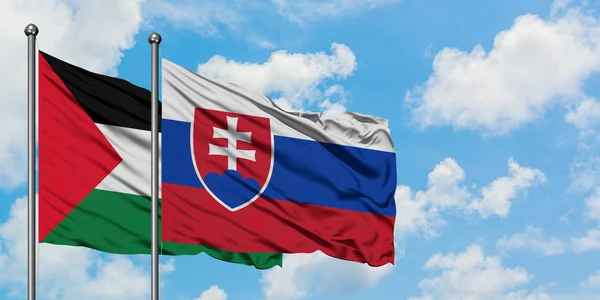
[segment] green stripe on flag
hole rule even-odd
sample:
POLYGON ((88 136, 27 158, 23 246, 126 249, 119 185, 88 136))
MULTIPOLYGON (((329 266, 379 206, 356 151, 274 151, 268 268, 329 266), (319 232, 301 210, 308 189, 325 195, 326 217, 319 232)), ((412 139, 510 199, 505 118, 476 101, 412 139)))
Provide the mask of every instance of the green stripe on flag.
MULTIPOLYGON (((42 243, 88 247, 99 251, 117 254, 151 254, 151 204, 150 197, 146 197, 102 190, 94 190, 44 239, 42 243)), ((165 242, 158 246, 162 255, 195 255, 203 252, 218 260, 254 266, 259 269, 267 269, 278 265, 282 267, 282 253, 241 253, 219 250, 212 247, 165 242)))

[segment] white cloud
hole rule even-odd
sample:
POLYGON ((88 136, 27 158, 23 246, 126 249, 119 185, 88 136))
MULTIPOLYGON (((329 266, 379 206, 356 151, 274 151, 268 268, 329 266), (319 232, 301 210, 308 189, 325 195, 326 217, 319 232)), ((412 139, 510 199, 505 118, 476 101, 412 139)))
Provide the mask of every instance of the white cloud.
MULTIPOLYGON (((600 226, 597 227, 588 229, 585 236, 571 238, 571 245, 574 251, 578 253, 592 251, 596 251, 600 250, 600 226)), ((588 219, 595 221, 599 226, 600 224, 600 187, 597 187, 594 191, 594 193, 588 197, 585 201, 586 205, 586 215, 588 219)))
POLYGON ((592 275, 590 275, 586 281, 582 282, 582 286, 586 288, 595 289, 596 289, 600 290, 600 272, 599 270, 596 274, 592 275))
POLYGON ((501 252, 505 252, 518 249, 528 249, 546 256, 556 255, 565 253, 567 247, 561 240, 555 237, 548 237, 544 235, 542 229, 532 226, 528 226, 525 232, 515 234, 509 237, 504 236, 498 240, 496 246, 501 252))
MULTIPOLYGON (((479 131, 486 135, 497 135, 506 133, 543 116, 547 110, 557 105, 568 107, 587 98, 582 89, 584 82, 594 73, 600 71, 600 21, 578 9, 565 6, 567 2, 559 1, 554 7, 554 15, 547 21, 535 15, 526 14, 516 18, 512 27, 497 34, 492 49, 488 52, 480 45, 475 46, 470 53, 454 48, 445 48, 437 54, 433 63, 433 73, 424 84, 407 93, 406 101, 413 106, 414 121, 423 128, 430 126, 452 125, 454 128, 479 131)), ((580 125, 588 124, 595 113, 572 113, 568 119, 580 125)), ((595 106, 590 101, 579 105, 595 106)))
POLYGON ((590 219, 598 221, 599 224, 600 222, 600 187, 598 187, 592 195, 585 200, 587 208, 587 215, 590 219))
POLYGON ((593 228, 588 230, 585 236, 581 237, 571 238, 571 244, 574 251, 578 253, 591 251, 600 250, 600 228, 593 228))
POLYGON ((62 59, 96 72, 114 74, 122 56, 122 51, 132 47, 142 19, 141 4, 143 0, 72 1, 68 0, 34 0, 30 1, 12 0, 4 0, 0 13, 0 40, 4 41, 0 45, 0 71, 1 76, 0 85, 3 95, 0 99, 0 127, 11 129, 0 131, 0 188, 10 188, 23 183, 25 178, 26 150, 26 49, 26 37, 23 32, 26 25, 31 22, 39 26, 38 42, 40 49, 48 52, 62 59))
POLYGON ((515 198, 516 194, 520 192, 526 192, 527 189, 539 183, 545 182, 545 175, 539 170, 521 166, 511 157, 508 161, 508 166, 509 176, 505 176, 497 179, 481 190, 482 197, 470 203, 469 209, 478 212, 482 218, 486 218, 493 214, 503 217, 507 216, 509 212, 511 204, 511 200, 515 198))
POLYGON ((239 30, 245 20, 243 13, 238 6, 242 4, 240 1, 230 0, 226 3, 221 1, 204 0, 198 1, 184 0, 176 1, 154 0, 148 0, 144 7, 145 14, 150 18, 164 20, 168 22, 176 28, 190 30, 206 36, 214 36, 220 34, 219 26, 224 26, 230 30, 239 30))
POLYGON ((424 292, 420 298, 409 298, 413 300, 422 299, 445 299, 449 300, 468 299, 472 300, 483 299, 551 299, 548 295, 540 291, 531 293, 516 289, 528 283, 534 277, 520 266, 512 268, 503 266, 500 256, 485 256, 480 245, 475 244, 470 246, 464 251, 457 254, 453 253, 444 254, 438 253, 431 256, 425 264, 424 268, 431 271, 438 272, 437 276, 426 278, 419 282, 419 288, 424 292))
POLYGON ((203 292, 200 296, 200 297, 193 299, 196 300, 227 300, 227 295, 225 291, 217 286, 211 286, 210 288, 203 292))
MULTIPOLYGON (((537 292, 536 291, 529 293, 528 292, 524 290, 519 290, 521 291, 513 292, 509 293, 502 298, 504 300, 549 300, 554 299, 559 300, 554 297, 554 296, 547 293, 543 291, 537 292)), ((582 299, 580 298, 580 300, 584 300, 582 299)), ((570 299, 572 298, 567 298, 570 299)))
POLYGON ((346 111, 345 105, 347 101, 345 97, 345 92, 343 86, 339 85, 333 85, 328 87, 323 96, 326 97, 317 104, 320 109, 324 111, 324 113, 333 115, 345 113, 346 111))
MULTIPOLYGON (((88 274, 84 279, 73 282, 68 285, 62 283, 62 278, 52 286, 56 289, 62 285, 62 290, 54 290, 62 294, 62 299, 139 299, 148 297, 148 289, 150 282, 147 274, 142 268, 135 266, 133 262, 126 258, 118 256, 113 256, 106 261, 97 258, 96 268, 98 270, 96 274, 88 274), (76 282, 79 286, 73 286, 76 282)), ((48 273, 52 273, 56 279, 61 275, 52 270, 48 270, 48 273)), ((56 250, 61 252, 61 248, 56 250)), ((62 270, 61 271, 68 272, 68 270, 62 270)), ((65 256, 62 253, 58 255, 65 256)))
POLYGON ((439 216, 440 212, 445 209, 464 207, 471 195, 467 188, 461 184, 465 177, 464 171, 453 158, 446 158, 435 166, 434 170, 428 174, 427 190, 415 192, 413 197, 410 186, 399 186, 396 191, 396 231, 399 237, 401 237, 407 234, 422 231, 426 234, 432 236, 437 235, 437 228, 445 225, 445 221, 439 216))
POLYGON ((552 16, 555 16, 560 13, 565 11, 569 6, 571 4, 572 0, 556 0, 552 3, 551 7, 550 12, 552 16))
POLYGON ((160 275, 167 274, 171 273, 175 271, 175 259, 171 257, 166 262, 160 263, 159 268, 160 275))
POLYGON ((198 72, 203 75, 216 80, 231 82, 265 95, 276 95, 279 99, 274 100, 279 104, 287 108, 302 109, 304 104, 309 105, 318 104, 326 108, 331 107, 339 111, 344 102, 343 89, 338 85, 324 87, 324 81, 328 79, 340 80, 350 76, 356 68, 356 57, 350 48, 342 44, 332 43, 330 56, 324 52, 306 53, 290 53, 286 51, 276 51, 272 53, 268 60, 262 63, 242 63, 227 59, 219 55, 214 56, 206 62, 198 66, 198 72))
POLYGON ((588 191, 600 185, 600 157, 591 157, 586 160, 578 161, 575 162, 570 171, 571 184, 568 189, 570 191, 588 191))
POLYGON ((259 48, 268 49, 272 49, 277 47, 277 45, 273 42, 264 38, 258 36, 253 34, 252 34, 248 36, 248 40, 253 44, 259 47, 259 48))
POLYGON ((379 267, 371 267, 367 265, 354 262, 345 261, 329 257, 319 251, 312 254, 297 254, 284 256, 284 268, 275 267, 264 272, 261 281, 266 300, 289 300, 306 298, 310 294, 325 292, 330 292, 344 294, 350 294, 374 287, 378 284, 380 280, 393 270, 394 266, 389 264, 379 267))
MULTIPOLYGON (((445 225, 445 221, 439 217, 438 208, 430 206, 426 197, 413 197, 410 186, 398 186, 395 194, 397 210, 395 224, 397 236, 401 238, 410 233, 424 232, 427 236, 433 236, 437 235, 437 229, 445 225)), ((417 194, 423 195, 420 190, 417 194)))
POLYGON ((587 130, 596 126, 600 121, 600 102, 594 99, 586 99, 577 105, 575 109, 568 112, 565 118, 566 121, 573 124, 577 127, 582 130, 587 130))
POLYGON ((459 185, 465 178, 465 172, 453 158, 447 158, 437 164, 432 172, 428 174, 428 181, 427 183, 428 189, 426 193, 429 203, 437 207, 443 208, 455 206, 464 204, 465 199, 469 198, 469 193, 466 188, 459 185))
MULTIPOLYGON (((135 265, 127 256, 119 255, 100 255, 100 252, 81 247, 58 246, 44 243, 38 245, 38 292, 41 297, 67 300, 72 299, 117 299, 121 300, 134 299, 148 299, 150 282, 148 268, 135 265)), ((12 289, 12 294, 21 295, 25 294, 27 267, 27 242, 26 238, 27 218, 27 203, 26 198, 20 198, 13 203, 8 220, 0 225, 0 285, 12 289)), ((176 269, 172 259, 161 265, 163 277, 176 269)))
POLYGON ((491 215, 496 215, 504 218, 509 214, 512 201, 516 198, 519 193, 523 193, 529 188, 540 182, 544 182, 544 174, 539 170, 521 166, 512 158, 508 158, 508 167, 509 175, 495 179, 489 185, 482 188, 478 191, 470 191, 463 182, 466 176, 464 171, 453 158, 446 158, 436 165, 433 171, 428 175, 427 190, 423 191, 418 191, 412 194, 410 187, 404 186, 398 187, 396 191, 397 215, 396 222, 397 234, 401 236, 410 233, 415 233, 421 231, 428 235, 433 236, 437 234, 437 229, 446 224, 439 214, 445 210, 455 210, 466 214, 473 213, 478 213, 481 218, 487 218, 491 215))
POLYGON ((302 25, 307 21, 323 18, 339 17, 343 15, 355 13, 360 11, 382 7, 382 6, 399 2, 401 0, 313 0, 306 0, 302 1, 288 0, 271 0, 275 5, 279 13, 289 18, 290 21, 302 25))

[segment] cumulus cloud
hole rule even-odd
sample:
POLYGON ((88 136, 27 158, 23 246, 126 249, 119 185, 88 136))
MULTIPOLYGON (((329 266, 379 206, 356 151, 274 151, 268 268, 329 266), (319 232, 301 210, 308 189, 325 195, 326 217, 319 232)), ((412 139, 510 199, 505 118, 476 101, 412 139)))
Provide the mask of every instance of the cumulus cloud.
POLYGON ((568 251, 576 253, 581 253, 600 250, 600 220, 600 188, 596 188, 593 194, 585 199, 586 208, 584 214, 586 218, 592 221, 594 225, 586 231, 584 235, 572 237, 568 240, 563 241, 558 238, 545 235, 540 227, 528 226, 525 232, 515 234, 509 237, 505 236, 499 239, 496 245, 499 251, 506 252, 521 249, 525 249, 533 251, 545 256, 549 256, 562 254, 568 251))
POLYGON ((587 216, 591 219, 597 221, 600 225, 600 187, 598 187, 597 189, 596 187, 594 194, 593 194, 585 200, 585 201, 587 208, 587 216))
POLYGON ((375 287, 379 281, 393 270, 394 266, 389 264, 379 267, 371 267, 365 264, 345 261, 329 257, 319 251, 312 254, 297 254, 284 256, 284 268, 275 267, 264 272, 261 281, 266 300, 287 300, 302 299, 311 294, 325 292, 341 294, 351 294, 375 287))
POLYGON ((41 50, 46 51, 60 58, 95 72, 114 74, 123 54, 123 51, 132 47, 142 20, 141 0, 74 1, 64 0, 34 0, 30 1, 4 0, 0 13, 0 39, 4 42, 0 43, 0 71, 1 76, 0 85, 3 95, 0 99, 0 128, 9 129, 0 131, 0 188, 10 188, 21 184, 25 181, 26 147, 26 83, 26 38, 23 31, 28 23, 32 22, 39 26, 38 44, 41 50))
POLYGON ((511 157, 508 161, 508 168, 509 176, 500 177, 492 182, 481 190, 482 197, 470 203, 469 209, 478 212, 482 218, 486 218, 494 214, 505 218, 509 212, 511 204, 510 200, 514 198, 518 192, 526 192, 527 189, 539 183, 542 183, 546 181, 544 174, 539 170, 521 166, 511 157))
MULTIPOLYGON (((148 267, 142 267, 135 264, 128 256, 118 255, 102 255, 96 251, 81 247, 75 247, 46 244, 39 244, 38 251, 38 291, 40 297, 65 300, 74 299, 117 299, 121 300, 136 299, 148 299, 150 282, 148 267)), ((27 218, 27 203, 26 198, 20 198, 15 201, 11 207, 8 220, 0 225, 0 285, 10 288, 13 295, 24 295, 27 281, 27 242, 26 238, 27 218)), ((172 259, 161 265, 162 277, 173 272, 175 267, 172 259)))
POLYGON ((571 244, 574 251, 578 253, 586 252, 591 251, 600 250, 600 229, 593 228, 588 230, 584 236, 580 237, 571 238, 571 244))
POLYGON ((571 245, 574 251, 579 253, 583 252, 594 251, 600 250, 600 188, 596 188, 593 193, 585 200, 586 207, 585 214, 588 219, 596 223, 596 227, 589 228, 585 235, 580 237, 575 237, 571 238, 571 245))
POLYGON ((565 253, 567 249, 566 244, 556 237, 549 237, 545 236, 541 228, 533 226, 528 226, 525 232, 515 234, 509 237, 504 236, 497 241, 496 245, 499 250, 504 253, 512 250, 525 249, 533 251, 545 256, 551 256, 565 253))
POLYGON ((227 295, 225 291, 217 286, 211 286, 211 287, 203 292, 199 297, 192 300, 227 300, 227 295))
POLYGON ((436 275, 422 280, 418 284, 422 292, 422 296, 408 298, 412 300, 441 299, 455 300, 470 299, 550 299, 549 295, 540 291, 528 292, 519 288, 530 282, 533 276, 523 268, 519 267, 512 268, 503 266, 501 258, 497 256, 485 256, 481 246, 474 243, 458 254, 452 253, 445 254, 437 253, 431 256, 424 265, 424 270, 436 272, 436 275))
POLYGON ((571 183, 568 189, 570 191, 583 192, 591 190, 600 185, 600 157, 596 157, 592 156, 584 160, 576 161, 573 165, 570 170, 570 175, 571 183))
POLYGON ((600 102, 594 99, 586 99, 580 103, 573 109, 566 114, 565 119, 568 123, 571 123, 581 130, 587 130, 595 127, 600 121, 600 102))
POLYGON ((592 275, 589 276, 588 279, 583 282, 582 281, 582 286, 586 288, 595 289, 599 290, 600 292, 600 272, 599 270, 596 274, 592 275))
POLYGON ((331 55, 324 52, 306 53, 291 53, 282 50, 273 52, 264 63, 244 63, 231 60, 219 55, 214 56, 206 62, 198 66, 199 73, 210 78, 221 81, 231 82, 257 92, 274 97, 274 101, 284 109, 301 109, 306 105, 310 106, 316 104, 325 109, 333 108, 339 111, 345 100, 344 91, 340 85, 325 86, 324 80, 340 80, 352 75, 357 66, 355 56, 351 49, 345 45, 334 42, 331 46, 331 55))
POLYGON ((464 171, 453 158, 446 158, 440 162, 428 176, 427 190, 412 192, 410 187, 406 186, 397 187, 396 194, 397 215, 396 222, 396 231, 399 236, 411 233, 423 232, 427 235, 433 236, 437 235, 437 229, 447 224, 439 214, 443 211, 452 210, 466 214, 476 213, 482 218, 487 218, 493 215, 505 218, 509 213, 512 202, 519 193, 525 194, 526 190, 535 185, 544 182, 545 178, 543 173, 537 169, 521 166, 511 157, 508 161, 508 176, 499 177, 486 186, 476 191, 471 191, 463 181, 466 175, 464 171))
POLYGON ((440 212, 447 209, 464 207, 471 195, 467 188, 460 183, 465 179, 465 172, 453 158, 446 158, 434 167, 433 171, 428 174, 427 190, 423 191, 415 191, 414 196, 410 187, 406 186, 399 186, 396 191, 396 202, 397 212, 395 225, 397 234, 401 237, 407 234, 421 231, 428 235, 432 236, 437 235, 437 229, 446 223, 439 215, 440 212))
POLYGON ((600 71, 600 21, 584 10, 569 6, 567 2, 555 3, 552 16, 547 20, 535 15, 527 14, 517 17, 511 28, 499 32, 494 39, 493 47, 487 52, 482 45, 476 45, 470 52, 447 47, 436 54, 433 64, 433 71, 428 80, 407 93, 405 99, 411 107, 415 123, 422 127, 451 125, 457 129, 473 130, 488 135, 506 134, 515 129, 534 120, 542 118, 545 112, 558 105, 562 107, 579 106, 566 117, 568 121, 579 126, 589 126, 597 121, 597 103, 587 97, 582 89, 583 84, 591 75, 600 71), (594 108, 588 112, 583 108, 594 108))

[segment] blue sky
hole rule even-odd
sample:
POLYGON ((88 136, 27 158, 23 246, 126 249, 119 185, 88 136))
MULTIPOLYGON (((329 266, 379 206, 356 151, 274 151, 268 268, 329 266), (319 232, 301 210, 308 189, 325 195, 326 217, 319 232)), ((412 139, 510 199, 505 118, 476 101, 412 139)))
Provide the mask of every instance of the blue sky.
MULTIPOLYGON (((25 196, 25 38, 22 31, 28 21, 40 26, 39 48, 91 70, 117 76, 149 88, 150 48, 146 39, 153 30, 162 34, 161 57, 216 79, 233 81, 273 97, 280 104, 303 110, 355 111, 388 119, 397 155, 398 178, 396 236, 398 257, 396 265, 373 269, 354 263, 338 261, 319 254, 285 256, 285 268, 266 271, 220 262, 202 255, 164 260, 162 299, 224 300, 247 299, 600 299, 600 178, 598 76, 600 69, 600 11, 594 1, 542 0, 521 1, 423 0, 308 0, 302 3, 286 0, 238 1, 107 0, 99 4, 94 1, 36 0, 20 6, 18 0, 10 0, 0 14, 3 27, 0 66, 6 97, 0 100, 3 106, 0 137, 0 185, 2 224, 0 228, 0 298, 23 297, 25 278, 24 202, 15 199, 25 196)), ((149 261, 147 257, 114 257, 83 248, 40 246, 40 297, 64 299, 149 299, 149 261)))

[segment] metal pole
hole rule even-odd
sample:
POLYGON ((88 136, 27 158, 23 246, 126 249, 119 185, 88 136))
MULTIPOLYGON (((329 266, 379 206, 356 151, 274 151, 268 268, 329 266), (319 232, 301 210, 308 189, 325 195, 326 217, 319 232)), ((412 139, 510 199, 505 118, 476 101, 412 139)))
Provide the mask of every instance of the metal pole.
POLYGON ((151 45, 151 124, 151 199, 152 205, 151 209, 152 217, 151 263, 151 300, 159 300, 159 256, 158 247, 159 243, 158 226, 158 197, 159 177, 158 168, 159 164, 158 153, 158 76, 158 55, 159 45, 162 39, 158 33, 151 33, 148 40, 151 45))
POLYGON ((37 226, 36 217, 36 200, 35 196, 36 186, 36 170, 35 165, 36 159, 35 155, 36 123, 36 57, 36 37, 39 31, 35 24, 30 24, 25 27, 24 32, 28 40, 28 76, 27 74, 28 82, 28 300, 36 300, 36 250, 37 246, 36 233, 37 226))

